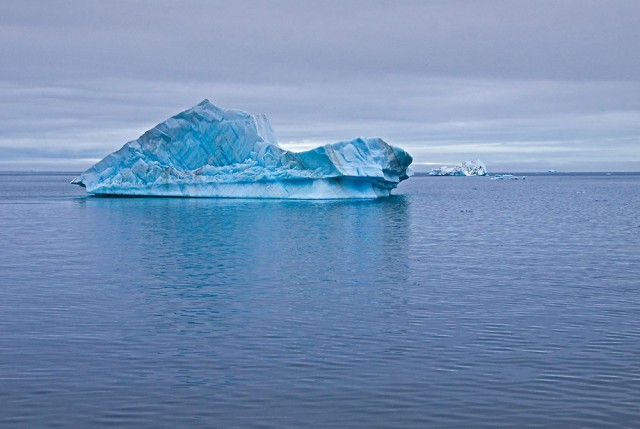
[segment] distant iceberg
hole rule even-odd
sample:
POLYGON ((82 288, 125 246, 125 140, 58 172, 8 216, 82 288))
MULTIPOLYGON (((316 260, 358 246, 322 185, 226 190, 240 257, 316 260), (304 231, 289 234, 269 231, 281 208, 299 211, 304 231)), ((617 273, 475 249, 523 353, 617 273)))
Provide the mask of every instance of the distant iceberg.
POLYGON ((487 175, 487 170, 483 163, 479 159, 474 161, 468 161, 462 162, 462 164, 451 167, 445 166, 433 169, 428 173, 431 176, 483 176, 487 175))
POLYGON ((97 195, 256 198, 330 199, 337 198, 372 198, 389 196, 398 183, 412 175, 410 167, 413 158, 402 149, 388 144, 379 138, 361 138, 324 145, 308 151, 296 153, 282 149, 278 144, 268 119, 263 115, 251 115, 242 111, 221 109, 205 99, 199 104, 159 124, 136 140, 128 142, 119 150, 107 156, 71 182, 86 188, 87 192, 97 195))
POLYGON ((524 176, 516 176, 512 174, 497 174, 490 179, 494 180, 524 180, 527 178, 524 176))

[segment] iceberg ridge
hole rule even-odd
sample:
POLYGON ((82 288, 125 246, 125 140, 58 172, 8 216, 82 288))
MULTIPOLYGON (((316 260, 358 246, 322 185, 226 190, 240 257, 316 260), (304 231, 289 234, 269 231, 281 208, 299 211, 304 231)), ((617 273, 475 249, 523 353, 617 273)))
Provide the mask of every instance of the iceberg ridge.
POLYGON ((335 198, 371 198, 388 196, 398 183, 412 175, 410 167, 413 158, 402 149, 388 144, 379 138, 361 138, 324 145, 304 152, 291 152, 280 147, 266 115, 251 115, 242 111, 223 109, 205 100, 199 104, 161 123, 100 161, 71 182, 86 188, 89 193, 108 196, 166 196, 199 197, 326 199, 335 198))

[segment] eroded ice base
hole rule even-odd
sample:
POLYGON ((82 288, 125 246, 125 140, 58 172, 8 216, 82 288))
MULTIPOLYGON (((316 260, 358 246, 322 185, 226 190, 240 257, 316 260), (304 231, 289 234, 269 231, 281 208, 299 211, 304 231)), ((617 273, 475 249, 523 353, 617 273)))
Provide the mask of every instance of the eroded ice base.
POLYGON ((282 181, 272 181, 237 183, 221 183, 209 182, 172 184, 162 184, 147 186, 132 185, 128 186, 99 186, 90 192, 98 196, 167 197, 220 198, 249 198, 272 199, 365 199, 389 196, 391 191, 396 186, 391 186, 383 181, 374 181, 363 178, 340 177, 324 179, 301 179, 282 181))

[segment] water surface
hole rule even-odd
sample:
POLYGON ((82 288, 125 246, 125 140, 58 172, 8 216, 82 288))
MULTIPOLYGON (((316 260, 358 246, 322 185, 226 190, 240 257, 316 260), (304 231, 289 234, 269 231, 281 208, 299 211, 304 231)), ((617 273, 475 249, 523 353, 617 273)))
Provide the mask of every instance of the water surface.
POLYGON ((640 415, 640 175, 528 176, 526 181, 492 181, 486 178, 414 177, 400 186, 395 197, 372 201, 261 201, 257 200, 94 198, 68 183, 73 174, 0 174, 0 426, 18 427, 238 427, 261 428, 302 427, 387 428, 488 427, 639 427, 640 415))

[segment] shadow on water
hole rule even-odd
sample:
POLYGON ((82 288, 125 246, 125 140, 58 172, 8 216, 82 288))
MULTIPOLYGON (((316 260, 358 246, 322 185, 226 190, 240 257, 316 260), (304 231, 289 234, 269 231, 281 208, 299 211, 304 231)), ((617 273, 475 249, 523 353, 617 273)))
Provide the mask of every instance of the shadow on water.
MULTIPOLYGON (((148 371, 160 378, 159 389, 199 388, 200 398, 184 409, 203 415, 216 412, 218 421, 235 422, 240 414, 259 420, 272 409, 302 406, 306 411, 291 411, 304 421, 316 412, 325 413, 306 398, 315 397, 329 385, 333 389, 358 368, 351 358, 354 343, 363 343, 370 349, 384 351, 390 346, 385 343, 368 343, 372 332, 387 329, 382 325, 373 329, 368 321, 388 317, 397 300, 389 286, 404 282, 408 274, 409 196, 396 196, 385 199, 365 201, 324 200, 320 201, 189 199, 118 199, 88 198, 76 201, 81 214, 80 235, 101 245, 101 252, 90 252, 95 259, 79 261, 102 271, 110 285, 96 284, 113 308, 107 317, 121 320, 124 334, 114 340, 128 353, 140 357, 127 372, 148 371), (221 405, 212 408, 203 404, 210 401, 221 405), (126 332, 131 329, 136 337, 128 338, 126 332)), ((117 422, 129 422, 139 414, 139 410, 129 410, 117 422)), ((135 396, 132 392, 121 392, 122 397, 135 396)), ((116 359, 115 366, 124 364, 116 359)))
POLYGON ((156 285, 167 287, 196 287, 264 283, 293 285, 381 283, 406 275, 406 244, 409 234, 409 196, 402 195, 378 200, 255 200, 155 198, 151 199, 91 198, 77 200, 83 211, 83 228, 90 239, 103 243, 105 263, 112 261, 156 285))

